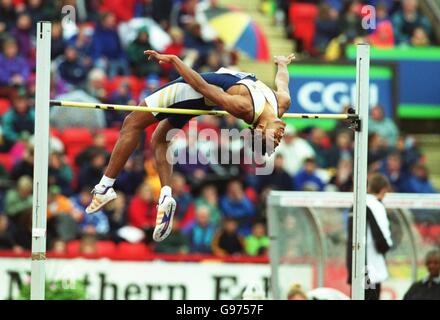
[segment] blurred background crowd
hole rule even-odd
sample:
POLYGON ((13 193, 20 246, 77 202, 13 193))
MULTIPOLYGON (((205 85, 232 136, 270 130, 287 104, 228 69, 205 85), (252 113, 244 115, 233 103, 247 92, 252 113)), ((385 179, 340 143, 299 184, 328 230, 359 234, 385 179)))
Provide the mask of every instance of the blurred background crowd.
MULTIPOLYGON (((62 109, 51 110, 51 132, 48 207, 48 250, 57 253, 69 252, 91 254, 113 250, 115 243, 132 243, 141 252, 209 254, 219 256, 243 255, 256 256, 266 255, 269 242, 266 227, 265 199, 270 190, 351 191, 353 182, 353 133, 342 120, 331 132, 312 126, 300 131, 292 125, 287 126, 284 140, 274 156, 265 160, 273 162, 274 170, 270 175, 255 176, 255 164, 222 165, 218 164, 179 164, 175 166, 172 185, 173 195, 177 202, 175 230, 167 241, 155 244, 151 240, 160 185, 149 146, 153 127, 147 129, 142 143, 127 163, 116 184, 118 199, 94 215, 86 215, 84 209, 91 199, 90 191, 102 175, 126 113, 117 111, 62 109)), ((102 0, 80 1, 0 0, 0 248, 17 252, 31 249, 31 236, 35 70, 35 30, 37 20, 53 21, 51 97, 66 100, 136 105, 161 85, 179 76, 170 65, 160 65, 146 59, 142 51, 151 48, 180 57, 198 72, 216 71, 220 66, 236 68, 241 55, 239 51, 226 45, 209 23, 210 13, 221 10, 218 1, 184 0, 102 0), (74 17, 61 15, 69 5, 76 9, 74 17)), ((417 0, 349 1, 338 0, 316 1, 298 1, 278 0, 260 2, 262 14, 273 14, 274 23, 285 26, 286 41, 292 41, 292 49, 311 59, 343 59, 340 48, 361 38, 379 47, 408 46, 424 46, 436 43, 429 19, 420 12, 417 0), (289 7, 304 2, 314 5, 316 31, 312 38, 296 37, 301 27, 293 28, 289 7), (362 28, 362 4, 371 4, 377 7, 377 27, 373 33, 362 28)), ((371 108, 368 163, 370 172, 381 172, 389 178, 395 192, 426 193, 437 192, 430 181, 425 157, 419 149, 415 138, 400 131, 393 119, 385 117, 381 105, 371 108)), ((188 139, 176 139, 172 146, 175 152, 196 153, 209 159, 214 149, 241 155, 246 152, 240 142, 232 142, 227 149, 210 141, 197 140, 197 131, 188 129, 188 139)), ((219 132, 221 128, 243 128, 244 124, 231 117, 220 118, 204 116, 197 118, 197 130, 209 128, 219 132)), ((440 224, 430 216, 420 223, 440 224)))

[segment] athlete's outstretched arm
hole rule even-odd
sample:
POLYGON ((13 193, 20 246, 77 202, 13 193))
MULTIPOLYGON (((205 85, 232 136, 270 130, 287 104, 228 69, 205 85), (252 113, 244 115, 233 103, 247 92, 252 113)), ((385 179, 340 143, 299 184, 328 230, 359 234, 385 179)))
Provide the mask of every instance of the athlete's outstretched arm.
POLYGON ((206 82, 198 73, 183 63, 177 56, 160 54, 153 50, 146 50, 145 54, 149 56, 149 59, 153 58, 157 60, 160 64, 165 63, 171 63, 182 77, 192 88, 217 105, 223 107, 228 112, 237 117, 242 118, 243 114, 249 114, 249 110, 252 110, 252 105, 250 100, 238 95, 230 95, 219 88, 206 82))
POLYGON ((290 54, 289 56, 275 56, 274 61, 278 68, 275 79, 275 83, 277 90, 277 95, 280 112, 279 116, 281 117, 287 110, 290 107, 291 101, 289 89, 289 76, 287 67, 295 58, 294 54, 290 54))

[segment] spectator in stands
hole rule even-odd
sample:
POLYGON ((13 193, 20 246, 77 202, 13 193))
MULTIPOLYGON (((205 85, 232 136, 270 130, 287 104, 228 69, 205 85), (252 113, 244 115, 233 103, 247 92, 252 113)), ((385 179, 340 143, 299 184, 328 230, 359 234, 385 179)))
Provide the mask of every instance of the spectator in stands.
POLYGON ((196 220, 194 224, 190 227, 187 234, 189 241, 190 254, 191 253, 211 254, 212 250, 211 246, 217 227, 212 221, 210 215, 210 209, 205 206, 198 206, 196 212, 196 220))
POLYGON ((118 179, 115 184, 115 188, 122 191, 126 195, 131 197, 142 183, 144 180, 146 174, 143 165, 142 157, 138 156, 131 156, 127 161, 123 169, 119 175, 118 174, 118 179))
POLYGON ((369 119, 369 133, 378 133, 385 142, 388 147, 394 147, 396 144, 399 135, 399 131, 396 125, 392 119, 388 117, 385 117, 383 109, 380 105, 377 105, 371 109, 371 115, 369 119))
POLYGON ((325 184, 317 174, 316 171, 316 162, 314 158, 309 158, 304 161, 303 169, 296 174, 293 179, 293 185, 295 190, 308 191, 323 191, 325 184))
POLYGON ((238 57, 238 54, 237 49, 227 47, 222 39, 218 38, 215 41, 215 52, 219 55, 220 65, 226 67, 232 67, 236 66, 238 57))
POLYGON ((187 254, 189 250, 188 239, 181 229, 177 223, 173 223, 171 235, 164 241, 159 242, 155 244, 155 252, 161 253, 176 254, 187 254))
POLYGON ((78 228, 78 223, 82 220, 83 216, 81 211, 74 207, 72 201, 61 193, 61 188, 56 185, 49 186, 47 211, 48 225, 48 242, 51 243, 55 239, 64 241, 68 241, 76 239, 78 228))
POLYGON ((200 72, 214 72, 218 70, 219 68, 223 66, 222 63, 220 54, 216 51, 212 51, 210 52, 209 52, 206 59, 206 63, 200 68, 200 72))
POLYGON ((24 152, 23 157, 23 158, 16 163, 14 165, 11 172, 11 178, 15 181, 17 181, 20 177, 24 176, 28 176, 33 177, 34 155, 34 151, 33 146, 29 145, 27 145, 24 152))
POLYGON ((52 152, 49 156, 49 162, 48 181, 49 185, 55 185, 59 186, 61 190, 64 195, 70 196, 72 192, 71 188, 71 184, 73 179, 73 174, 72 170, 69 165, 67 165, 64 159, 64 155, 57 152, 52 152))
POLYGON ((175 172, 172 176, 171 188, 173 191, 173 196, 178 204, 175 213, 175 221, 181 229, 185 230, 194 220, 195 212, 195 208, 193 202, 193 198, 190 192, 188 191, 185 178, 181 173, 175 172))
POLYGON ((141 92, 140 97, 139 97, 141 101, 150 95, 160 87, 160 79, 158 75, 156 74, 151 74, 147 76, 145 80, 145 87, 143 91, 141 92))
POLYGON ((74 47, 76 50, 78 55, 81 62, 84 66, 91 67, 92 63, 91 56, 92 34, 93 31, 90 26, 83 24, 78 25, 78 33, 73 36, 67 40, 67 46, 74 47))
POLYGON ((336 142, 334 146, 330 149, 327 155, 327 166, 330 167, 335 168, 338 164, 341 159, 347 159, 349 160, 353 158, 353 142, 350 134, 344 131, 337 134, 336 138, 336 142))
POLYGON ((270 187, 271 189, 278 190, 292 190, 291 178, 287 172, 283 169, 284 165, 284 159, 282 154, 275 154, 274 167, 272 173, 266 175, 262 175, 258 176, 259 183, 258 184, 260 192, 264 188, 270 187))
POLYGON ((1 55, 0 53, 0 70, 2 70, 0 74, 0 86, 24 86, 30 74, 30 66, 26 59, 22 57, 22 50, 19 51, 16 40, 12 38, 7 38, 3 43, 3 50, 1 55))
POLYGON ((109 231, 109 237, 112 241, 116 242, 120 242, 122 240, 118 233, 119 229, 127 225, 128 225, 127 210, 127 202, 125 194, 121 192, 117 192, 118 198, 114 201, 108 204, 104 208, 104 212, 107 216, 109 223, 110 230, 109 231))
MULTIPOLYGON (((115 91, 111 93, 109 99, 108 97, 107 102, 111 104, 128 105, 135 105, 136 103, 133 98, 129 82, 124 80, 118 86, 115 91)), ((125 111, 114 110, 110 110, 105 112, 107 127, 114 128, 120 128, 125 118, 129 113, 125 111)))
POLYGON ((178 160, 179 159, 186 159, 186 161, 178 161, 174 167, 174 170, 181 173, 186 176, 189 184, 193 187, 201 184, 205 180, 207 176, 211 171, 210 166, 210 162, 202 151, 201 149, 201 145, 198 141, 197 135, 194 135, 191 131, 188 136, 187 143, 180 148, 176 150, 178 160))
POLYGON ((331 142, 329 137, 323 129, 319 127, 313 127, 310 131, 308 141, 310 145, 313 149, 315 153, 315 158, 319 167, 324 168, 328 168, 327 161, 327 156, 329 149, 331 146, 331 142))
POLYGON ((305 292, 300 284, 295 284, 290 287, 290 288, 287 295, 287 300, 308 300, 308 298, 306 292, 305 292))
POLYGON ((99 21, 101 12, 101 3, 103 3, 99 0, 92 0, 90 1, 85 1, 84 3, 86 10, 84 19, 88 21, 91 21, 95 23, 99 21))
POLYGON ((149 36, 148 29, 144 27, 140 29, 136 38, 133 42, 128 45, 127 52, 128 60, 132 69, 132 74, 133 74, 139 77, 145 77, 150 74, 159 74, 160 70, 159 63, 158 65, 155 61, 146 59, 145 56, 144 51, 152 47, 149 41, 149 36))
POLYGON ((78 167, 82 167, 87 164, 91 162, 92 159, 95 154, 99 153, 104 155, 107 161, 110 155, 106 148, 106 143, 107 143, 105 134, 101 132, 96 132, 93 136, 93 144, 87 147, 75 157, 75 162, 78 167))
POLYGON ((239 234, 245 236, 251 233, 251 229, 252 223, 256 215, 255 207, 245 193, 241 181, 236 179, 230 181, 227 185, 226 193, 220 200, 220 208, 224 217, 234 218, 238 223, 238 230, 239 234))
POLYGON ((67 243, 64 241, 60 239, 55 239, 50 247, 51 253, 57 254, 60 255, 65 255, 67 251, 67 243))
MULTIPOLYGON (((204 40, 201 33, 201 28, 200 24, 195 22, 196 23, 191 23, 187 30, 185 31, 184 40, 184 44, 185 48, 193 49, 197 51, 199 57, 194 67, 197 69, 207 61, 207 58, 210 52, 216 48, 214 42, 204 40)), ((194 0, 187 0, 192 1, 194 0)))
POLYGON ((154 11, 153 6, 153 1, 151 0, 139 0, 141 1, 136 1, 134 8, 134 17, 152 17, 154 11))
POLYGON ((316 19, 315 26, 316 28, 314 40, 314 47, 321 55, 325 50, 332 39, 336 37, 340 34, 340 27, 338 19, 339 15, 338 11, 326 3, 322 3, 319 5, 319 9, 318 18, 316 19))
POLYGON ((62 79, 71 85, 79 87, 83 87, 87 78, 89 67, 83 64, 79 57, 76 49, 72 46, 67 46, 65 50, 63 59, 58 68, 58 71, 62 79))
POLYGON ((338 164, 335 175, 331 179, 329 183, 337 188, 337 191, 344 192, 351 192, 353 187, 353 164, 352 160, 348 159, 341 159, 338 164))
POLYGON ((247 255, 254 256, 263 256, 267 255, 267 251, 269 246, 269 238, 266 233, 266 227, 263 222, 259 221, 254 224, 252 228, 252 234, 245 238, 245 250, 247 255))
MULTIPOLYGON (((176 3, 171 0, 152 0, 152 5, 153 9, 152 14, 153 19, 160 24, 160 25, 164 30, 168 30, 170 27, 170 19, 173 3, 176 3)), ((148 0, 143 1, 148 3, 148 0)))
MULTIPOLYGON (((387 178, 380 174, 372 174, 368 180, 368 192, 366 201, 367 209, 367 219, 366 254, 366 259, 365 296, 365 300, 379 300, 381 291, 381 283, 388 278, 388 272, 385 258, 385 254, 390 250, 393 245, 393 240, 391 236, 390 222, 384 205, 382 202, 387 192, 391 191, 391 185, 387 178)), ((348 234, 346 250, 347 257, 346 264, 348 272, 348 281, 351 285, 352 259, 352 243, 353 237, 352 233, 353 221, 352 213, 346 226, 348 234)))
POLYGON ((95 236, 89 235, 83 235, 80 240, 79 254, 82 255, 96 255, 97 253, 97 240, 95 236))
POLYGON ((153 194, 155 199, 158 199, 160 195, 161 185, 160 178, 156 169, 154 157, 153 159, 151 156, 147 156, 145 161, 144 166, 146 172, 146 176, 145 181, 146 182, 151 186, 153 194))
POLYGON ((230 255, 241 255, 245 253, 244 246, 244 240, 242 236, 238 234, 238 224, 236 220, 232 218, 226 217, 223 221, 223 225, 222 229, 217 232, 214 237, 212 244, 212 250, 214 255, 222 257, 230 255))
POLYGON ((402 161, 402 170, 409 172, 413 165, 417 163, 421 158, 421 154, 417 147, 416 142, 414 137, 410 136, 400 135, 397 141, 395 151, 399 153, 401 157, 402 161))
POLYGON ((417 163, 412 167, 411 173, 408 177, 404 186, 401 192, 416 193, 437 193, 437 191, 429 180, 428 170, 425 165, 417 163))
POLYGON ((63 54, 65 50, 65 42, 63 38, 63 29, 62 25, 60 21, 53 21, 52 23, 51 44, 51 58, 52 60, 56 59, 62 55, 64 55, 63 54))
POLYGON ((350 43, 359 38, 363 37, 367 35, 367 30, 362 27, 362 19, 360 15, 360 12, 362 5, 361 1, 357 0, 353 1, 344 1, 344 7, 340 16, 339 22, 340 24, 340 29, 346 38, 349 43, 350 43))
POLYGON ((410 40, 410 44, 415 47, 425 47, 430 45, 430 40, 428 35, 424 28, 420 27, 419 27, 415 29, 412 35, 410 40))
POLYGON ((173 12, 172 16, 175 21, 171 21, 173 25, 177 25, 179 28, 186 29, 190 27, 196 21, 195 16, 198 0, 183 0, 181 3, 173 8, 174 14, 173 12))
POLYGON ((104 170, 107 163, 107 160, 104 154, 100 152, 96 152, 91 155, 90 162, 83 165, 80 169, 78 180, 78 191, 86 187, 94 188, 95 183, 92 182, 103 175, 104 170))
POLYGON ((393 21, 395 40, 397 45, 406 45, 410 44, 410 40, 414 33, 417 28, 422 28, 429 37, 431 30, 431 25, 427 17, 422 14, 419 10, 418 6, 419 6, 418 0, 402 0, 402 8, 398 11, 392 16, 392 23, 393 21))
MULTIPOLYGON (((185 48, 184 47, 184 35, 181 29, 176 27, 172 27, 169 32, 171 38, 171 42, 163 51, 164 54, 172 54, 177 56, 183 58, 185 48)), ((170 63, 165 63, 161 65, 164 74, 168 74, 171 81, 180 76, 178 74, 170 63)))
POLYGON ((131 200, 128 209, 128 223, 132 226, 136 227, 145 231, 146 238, 149 242, 152 238, 152 232, 155 226, 156 214, 156 208, 157 204, 154 200, 151 188, 148 183, 144 183, 139 186, 136 194, 131 200))
MULTIPOLYGON (((128 105, 135 105, 136 103, 132 95, 132 93, 129 81, 124 79, 119 84, 115 91, 111 92, 109 98, 108 97, 108 102, 113 104, 128 105)), ((118 125, 122 125, 123 117, 121 121, 119 116, 118 121, 119 121, 118 125)), ((122 112, 121 116, 126 116, 127 114, 122 112)), ((108 125, 113 124, 113 126, 116 124, 109 122, 108 121, 108 125)))
POLYGON ((380 171, 390 180, 391 185, 394 192, 404 192, 407 183, 407 179, 408 173, 402 172, 402 163, 400 155, 397 153, 392 153, 387 156, 386 161, 383 161, 382 166, 380 171))
POLYGON ((92 215, 85 214, 85 209, 89 202, 90 203, 92 197, 91 192, 91 188, 87 187, 83 187, 78 195, 74 196, 71 200, 75 208, 82 213, 82 218, 79 224, 79 230, 81 235, 93 236, 101 239, 105 239, 108 235, 110 228, 108 219, 105 213, 101 209, 92 215))
POLYGON ((0 213, 0 250, 12 250, 16 253, 21 253, 23 250, 23 248, 17 244, 17 242, 15 234, 15 229, 14 227, 9 220, 8 216, 5 215, 0 213))
POLYGON ((368 144, 369 144, 368 149, 368 163, 371 167, 370 170, 378 170, 380 166, 380 162, 388 156, 389 150, 386 145, 386 144, 382 138, 378 133, 371 133, 370 135, 369 133, 368 144))
POLYGON ((34 35, 32 33, 32 21, 30 15, 25 12, 21 12, 18 16, 16 22, 16 26, 12 29, 10 33, 17 43, 19 51, 21 56, 30 62, 32 49, 32 44, 31 40, 34 35))
POLYGON ((17 14, 12 0, 1 0, 0 3, 0 34, 5 33, 7 32, 5 31, 11 30, 14 25, 17 18, 17 14))
POLYGON ((208 208, 209 212, 210 220, 213 224, 218 225, 220 222, 221 214, 218 203, 218 194, 216 186, 213 184, 208 184, 203 186, 199 197, 195 199, 196 210, 197 208, 202 207, 208 208))
POLYGON ((105 72, 103 70, 96 68, 94 68, 89 72, 88 77, 87 92, 94 97, 99 100, 103 101, 106 99, 107 95, 106 88, 105 89, 106 76, 105 72))
POLYGON ((48 3, 48 1, 40 0, 27 0, 26 3, 26 12, 31 16, 32 20, 32 25, 35 26, 37 22, 42 21, 52 21, 57 14, 56 10, 57 10, 56 6, 51 3, 48 3))
POLYGON ((11 147, 17 142, 24 136, 28 136, 34 133, 34 120, 35 118, 34 109, 29 106, 28 99, 26 93, 22 92, 13 99, 12 107, 3 115, 2 122, 3 136, 7 145, 11 147))
POLYGON ((315 153, 312 148, 307 141, 298 136, 295 128, 291 125, 287 125, 285 129, 284 138, 276 150, 274 154, 281 154, 284 159, 289 159, 289 161, 284 161, 284 170, 291 176, 297 173, 301 168, 305 159, 311 157, 315 157, 315 153))
POLYGON ((403 300, 440 300, 440 251, 437 249, 428 252, 425 258, 425 265, 428 271, 428 276, 421 280, 413 284, 405 294, 403 300))
POLYGON ((16 187, 8 190, 5 196, 4 211, 15 223, 17 223, 19 216, 31 213, 32 209, 32 192, 33 186, 31 177, 27 176, 23 176, 18 179, 16 187))
POLYGON ((96 28, 93 36, 92 49, 92 58, 98 67, 106 71, 110 78, 118 74, 127 74, 128 67, 125 54, 117 31, 117 22, 116 17, 112 12, 107 12, 102 15, 100 22, 96 28))
POLYGON ((385 3, 380 2, 376 7, 376 28, 368 37, 369 43, 375 47, 387 48, 394 47, 395 42, 394 37, 393 25, 389 17, 387 7, 385 3))

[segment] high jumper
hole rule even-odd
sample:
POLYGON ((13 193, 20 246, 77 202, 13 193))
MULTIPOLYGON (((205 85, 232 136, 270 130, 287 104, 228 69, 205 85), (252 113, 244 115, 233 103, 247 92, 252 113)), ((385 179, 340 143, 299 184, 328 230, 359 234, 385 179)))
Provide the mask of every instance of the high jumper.
MULTIPOLYGON (((294 59, 294 55, 274 57, 274 61, 277 66, 277 71, 275 79, 276 91, 271 89, 253 74, 222 68, 217 71, 199 74, 183 63, 177 56, 160 54, 153 50, 148 50, 144 53, 151 59, 157 60, 159 64, 171 63, 178 72, 181 77, 164 85, 143 100, 139 106, 181 109, 196 107, 202 110, 211 110, 215 108, 220 108, 253 127, 254 137, 260 137, 263 153, 271 154, 279 144, 284 134, 285 123, 281 119, 291 104, 289 88, 289 77, 287 67, 294 59)), ((166 155, 169 142, 168 131, 174 128, 182 128, 194 115, 133 111, 125 119, 117 142, 113 150, 109 163, 101 180, 93 189, 93 199, 85 211, 90 214, 95 212, 117 197, 113 187, 116 178, 130 156, 137 146, 146 127, 159 122, 151 138, 151 144, 154 155, 156 166, 162 186, 158 203, 156 226, 153 233, 153 240, 158 241, 164 240, 171 232, 176 203, 172 196, 171 182, 172 166, 166 159, 166 155)))

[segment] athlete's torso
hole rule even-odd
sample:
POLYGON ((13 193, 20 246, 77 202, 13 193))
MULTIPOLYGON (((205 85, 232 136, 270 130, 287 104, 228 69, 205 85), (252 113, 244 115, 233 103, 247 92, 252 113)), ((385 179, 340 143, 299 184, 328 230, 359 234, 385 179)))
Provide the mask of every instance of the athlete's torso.
MULTIPOLYGON (((254 74, 241 72, 225 68, 221 68, 215 72, 200 73, 201 77, 208 83, 216 86, 233 95, 240 95, 249 97, 252 101, 253 109, 248 111, 253 114, 249 116, 250 121, 246 120, 251 124, 255 124, 262 112, 267 106, 272 109, 276 116, 278 113, 278 105, 276 96, 273 90, 256 78, 254 74)), ((151 105, 169 108, 196 108, 204 110, 208 110, 217 107, 221 108, 223 106, 217 106, 201 95, 193 88, 187 84, 184 79, 181 77, 168 83, 156 90, 153 94, 146 98, 147 105, 151 105)), ((184 122, 179 120, 179 124, 184 122)), ((166 117, 162 115, 161 118, 166 117)))

